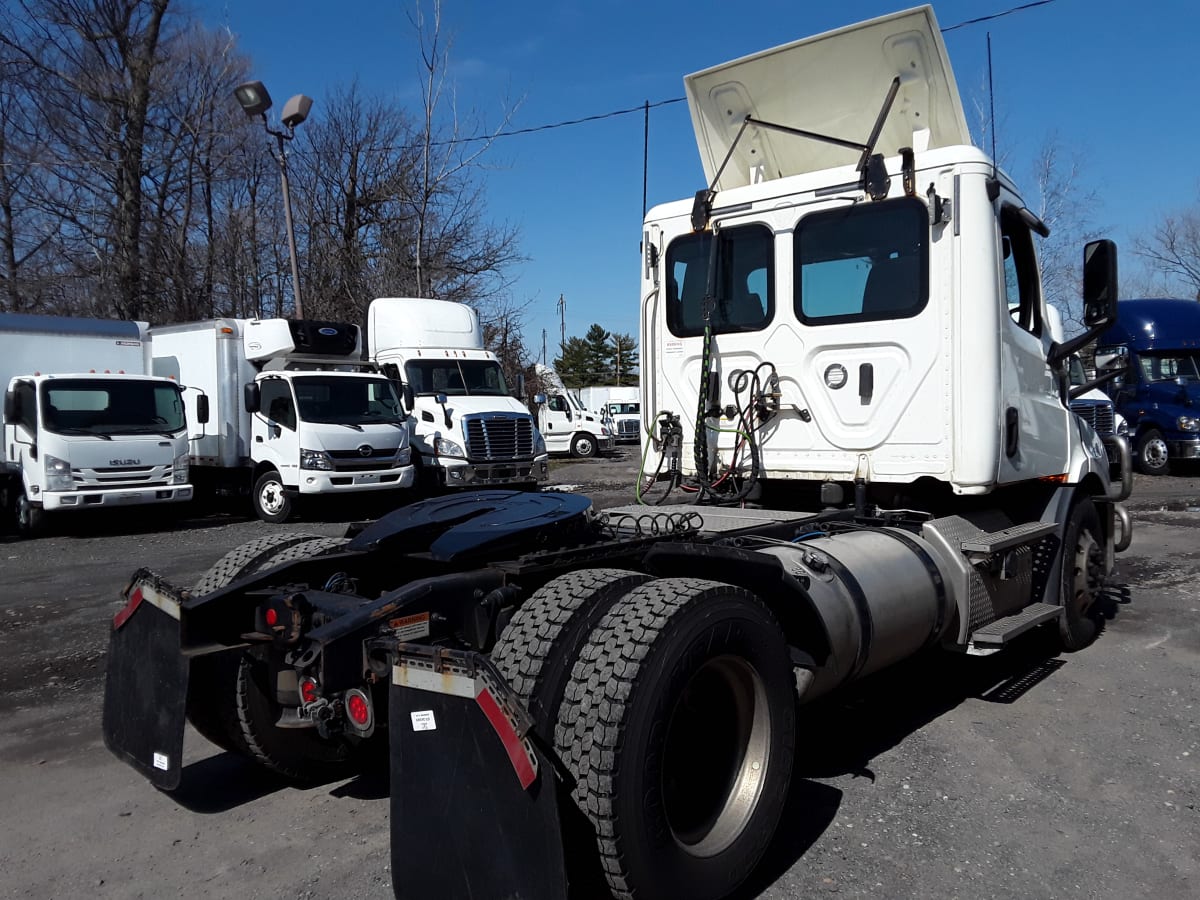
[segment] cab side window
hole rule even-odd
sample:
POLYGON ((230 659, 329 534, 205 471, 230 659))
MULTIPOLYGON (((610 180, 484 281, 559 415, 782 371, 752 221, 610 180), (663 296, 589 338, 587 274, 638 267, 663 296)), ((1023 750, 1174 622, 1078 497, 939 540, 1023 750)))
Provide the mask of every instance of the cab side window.
POLYGON ((720 232, 717 259, 717 275, 711 309, 705 309, 705 298, 708 288, 712 233, 686 235, 675 239, 667 249, 666 315, 668 328, 676 338, 703 335, 707 316, 713 332, 718 334, 761 330, 772 320, 774 309, 774 244, 772 231, 762 224, 727 229, 720 232))
POLYGON ((274 379, 261 382, 261 403, 260 408, 267 417, 276 424, 294 431, 296 427, 296 410, 287 381, 274 379))
POLYGON ((1010 316, 1018 326, 1036 336, 1041 336, 1043 328, 1041 313, 1040 281, 1032 234, 1029 227, 1021 218, 1019 211, 1014 207, 1005 205, 1002 209, 1000 220, 1004 267, 1005 292, 1010 316))

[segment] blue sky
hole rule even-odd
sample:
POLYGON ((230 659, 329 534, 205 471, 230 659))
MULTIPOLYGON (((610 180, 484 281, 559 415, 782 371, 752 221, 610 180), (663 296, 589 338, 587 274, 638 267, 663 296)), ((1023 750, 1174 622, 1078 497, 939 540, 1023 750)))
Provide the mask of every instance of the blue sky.
MULTIPOLYGON (((1056 133, 1065 148, 1084 152, 1084 182, 1104 199, 1092 216, 1122 248, 1122 273, 1135 274, 1140 267, 1131 242, 1169 212, 1195 205, 1200 197, 1200 169, 1195 165, 1198 124, 1195 30, 1200 18, 1193 4, 1172 0, 1098 4, 1089 0, 1058 1, 944 35, 968 117, 986 79, 986 39, 991 32, 1000 151, 1011 174, 1031 192, 1030 162, 1049 134, 1056 133)), ((838 4, 768 0, 747 4, 694 0, 533 3, 444 0, 443 33, 452 37, 451 64, 460 115, 470 110, 485 127, 499 124, 507 106, 519 103, 509 128, 537 126, 682 97, 684 75, 743 55, 915 4, 844 0, 838 4)), ((543 328, 553 358, 559 335, 558 296, 565 295, 567 335, 581 335, 593 321, 615 331, 638 333, 639 251, 643 180, 643 115, 639 112, 594 123, 498 140, 485 159, 490 218, 518 225, 525 262, 515 273, 514 298, 529 301, 525 338, 531 352, 540 355, 543 328)), ((280 100, 300 91, 315 97, 314 118, 329 90, 357 78, 362 89, 411 108, 418 96, 419 61, 404 0, 192 0, 192 6, 209 26, 229 26, 255 63, 254 73, 280 100)), ((691 196, 705 185, 686 105, 679 102, 650 111, 648 205, 691 196)), ((958 0, 933 4, 941 28, 1021 5, 1023 0, 958 0)))

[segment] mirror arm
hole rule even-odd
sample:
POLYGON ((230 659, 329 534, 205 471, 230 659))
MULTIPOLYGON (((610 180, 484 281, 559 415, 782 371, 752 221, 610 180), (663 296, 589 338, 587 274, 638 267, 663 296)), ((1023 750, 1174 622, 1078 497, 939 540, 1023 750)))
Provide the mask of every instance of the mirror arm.
POLYGON ((1086 393, 1110 382, 1124 375, 1125 369, 1115 369, 1082 385, 1072 387, 1069 392, 1069 399, 1076 399, 1086 393))
POLYGON ((1081 334, 1063 343, 1053 342, 1047 354, 1047 362, 1052 367, 1056 367, 1063 361, 1086 346, 1106 330, 1112 323, 1110 319, 1106 319, 1081 334))

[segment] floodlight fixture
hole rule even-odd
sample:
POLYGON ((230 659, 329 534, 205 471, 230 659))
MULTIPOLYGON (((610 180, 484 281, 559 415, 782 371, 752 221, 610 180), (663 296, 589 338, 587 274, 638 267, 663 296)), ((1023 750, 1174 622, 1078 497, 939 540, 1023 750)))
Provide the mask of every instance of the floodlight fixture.
POLYGON ((273 105, 268 91, 261 81, 254 81, 241 84, 235 88, 234 95, 238 102, 249 117, 264 115, 273 105))
POLYGON ((282 124, 292 130, 307 118, 313 102, 311 98, 302 94, 297 94, 290 98, 283 107, 281 118, 282 124))

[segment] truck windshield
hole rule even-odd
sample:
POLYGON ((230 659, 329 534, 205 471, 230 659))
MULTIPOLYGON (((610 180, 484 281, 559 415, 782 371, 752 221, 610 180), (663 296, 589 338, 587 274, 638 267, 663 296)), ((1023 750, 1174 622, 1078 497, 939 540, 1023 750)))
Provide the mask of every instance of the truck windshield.
POLYGON ((49 431, 62 434, 157 434, 178 432, 186 427, 185 413, 179 389, 174 383, 129 379, 55 379, 42 384, 42 412, 44 427, 49 431))
POLYGON ((399 399, 391 381, 383 378, 365 377, 293 376, 299 419, 311 423, 353 425, 384 423, 397 424, 406 420, 399 399))
POLYGON ((1155 382, 1174 381, 1181 379, 1191 382, 1200 381, 1200 354, 1175 352, 1141 353, 1139 359, 1143 377, 1146 382, 1155 382))
POLYGON ((491 360, 419 360, 407 362, 405 366, 406 376, 415 393, 426 395, 441 393, 451 396, 506 396, 509 392, 499 363, 491 360))
POLYGON ((611 415, 639 415, 640 403, 611 403, 607 406, 611 415))
POLYGON ((1069 359, 1069 376, 1071 386, 1079 386, 1086 383, 1087 379, 1083 363, 1079 356, 1075 355, 1069 359))

